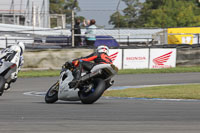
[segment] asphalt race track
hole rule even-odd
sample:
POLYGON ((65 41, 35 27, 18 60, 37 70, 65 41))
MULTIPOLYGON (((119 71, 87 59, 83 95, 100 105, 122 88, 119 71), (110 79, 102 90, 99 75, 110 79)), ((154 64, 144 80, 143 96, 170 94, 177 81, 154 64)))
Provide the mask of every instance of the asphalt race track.
MULTIPOLYGON (((50 77, 46 78, 19 78, 16 83, 12 85, 11 90, 6 92, 0 99, 0 133, 200 133, 200 101, 181 101, 159 100, 141 100, 119 99, 110 99, 102 98, 94 104, 90 105, 84 105, 79 102, 66 102, 60 101, 54 104, 48 104, 44 103, 44 96, 34 96, 24 95, 23 93, 32 91, 41 92, 45 92, 57 79, 57 77, 50 77)), ((115 77, 115 86, 126 86, 145 85, 168 84, 199 83, 200 81, 200 73, 182 73, 178 74, 148 74, 126 75, 119 75, 115 77)))

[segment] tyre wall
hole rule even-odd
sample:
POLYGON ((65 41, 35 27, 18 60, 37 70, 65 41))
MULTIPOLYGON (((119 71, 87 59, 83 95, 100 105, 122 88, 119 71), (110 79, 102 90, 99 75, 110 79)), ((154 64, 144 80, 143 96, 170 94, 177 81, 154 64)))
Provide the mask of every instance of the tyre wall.
POLYGON ((178 47, 177 52, 177 56, 176 65, 179 66, 200 66, 200 48, 185 48, 179 49, 178 47))

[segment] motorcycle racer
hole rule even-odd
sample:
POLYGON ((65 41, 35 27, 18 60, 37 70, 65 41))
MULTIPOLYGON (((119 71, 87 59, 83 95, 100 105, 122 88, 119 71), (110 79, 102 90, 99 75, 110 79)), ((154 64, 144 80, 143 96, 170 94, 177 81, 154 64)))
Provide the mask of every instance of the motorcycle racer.
MULTIPOLYGON (((45 96, 45 102, 48 103, 54 103, 59 100, 70 101, 80 101, 84 104, 92 104, 98 100, 103 94, 107 89, 113 85, 114 81, 112 78, 117 74, 118 70, 118 68, 114 65, 110 59, 109 60, 108 54, 109 50, 107 46, 102 46, 97 48, 96 52, 95 52, 88 56, 77 59, 74 60, 70 62, 66 62, 62 67, 59 78, 48 90, 45 96), (80 73, 79 72, 83 70, 83 69, 88 68, 88 72, 87 70, 80 73), (80 74, 75 77, 77 73, 80 74), (78 69, 80 71, 78 72, 77 71, 78 69)), ((110 58, 113 59, 112 56, 110 58)))
POLYGON ((76 88, 79 84, 79 79, 81 76, 82 69, 88 71, 90 71, 95 65, 100 64, 112 64, 112 60, 110 59, 108 55, 109 53, 109 49, 108 47, 104 45, 101 45, 97 47, 96 51, 88 56, 73 60, 72 62, 76 68, 77 69, 74 69, 73 73, 74 79, 69 83, 69 87, 72 88, 76 88), (92 61, 94 62, 91 62, 92 61))
POLYGON ((3 49, 0 53, 0 63, 3 63, 1 62, 6 61, 16 64, 17 68, 16 72, 12 73, 11 75, 11 79, 12 79, 10 83, 6 83, 5 85, 5 89, 6 89, 10 88, 10 84, 11 82, 15 82, 17 79, 17 75, 19 71, 20 71, 23 64, 24 63, 23 54, 25 50, 25 46, 23 42, 19 42, 16 44, 12 45, 7 48, 3 49))

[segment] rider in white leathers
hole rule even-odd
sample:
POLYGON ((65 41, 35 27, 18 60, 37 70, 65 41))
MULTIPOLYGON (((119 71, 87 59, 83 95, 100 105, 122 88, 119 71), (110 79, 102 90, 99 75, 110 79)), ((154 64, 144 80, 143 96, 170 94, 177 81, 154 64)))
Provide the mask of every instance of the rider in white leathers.
MULTIPOLYGON (((9 47, 2 50, 0 54, 0 62, 2 63, 4 61, 8 61, 12 63, 15 63, 17 65, 17 69, 16 72, 12 73, 11 76, 12 82, 15 82, 16 81, 18 72, 20 71, 22 66, 24 62, 23 55, 24 50, 25 52, 25 46, 23 42, 18 42, 17 44, 9 46, 9 47)), ((9 88, 10 87, 10 83, 9 82, 6 86, 5 84, 5 88, 9 88)))

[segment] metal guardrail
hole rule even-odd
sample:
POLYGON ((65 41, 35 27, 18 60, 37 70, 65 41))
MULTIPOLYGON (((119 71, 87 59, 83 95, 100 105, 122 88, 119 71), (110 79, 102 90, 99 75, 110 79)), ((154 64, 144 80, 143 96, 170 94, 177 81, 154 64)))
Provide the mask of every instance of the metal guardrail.
MULTIPOLYGON (((0 48, 4 48, 9 46, 10 45, 16 44, 17 42, 21 41, 28 45, 36 46, 37 45, 43 45, 48 46, 46 45, 54 46, 52 45, 59 46, 57 45, 64 46, 72 46, 71 37, 72 36, 47 36, 45 37, 10 37, 1 37, 0 40, 0 48)), ((108 38, 102 37, 102 39, 101 36, 96 39, 98 40, 115 40, 121 47, 121 45, 126 46, 134 45, 138 44, 142 44, 147 45, 152 44, 153 40, 153 38, 136 38, 128 36, 119 38, 114 37, 110 36, 112 38, 108 38)), ((81 35, 81 43, 83 46, 87 46, 85 40, 85 35, 81 35)), ((104 36, 106 35, 101 35, 104 36)))
MULTIPOLYGON (((20 41, 21 41, 28 45, 33 47, 36 46, 46 46, 46 48, 48 48, 47 46, 53 46, 68 47, 72 47, 71 36, 45 36, 41 37, 37 36, 29 36, 29 37, 22 35, 24 36, 15 36, 17 37, 11 36, 13 37, 8 36, 4 37, 0 37, 0 48, 4 48, 10 45, 12 45, 20 41)), ((159 40, 155 40, 154 38, 149 37, 143 38, 145 37, 139 37, 139 35, 134 37, 127 34, 128 35, 123 34, 119 35, 115 34, 117 35, 98 35, 97 40, 115 40, 121 46, 135 46, 139 45, 148 46, 163 45, 165 44, 160 44, 159 40), (104 36, 108 36, 111 38, 108 38, 102 37, 104 36)), ((185 42, 188 42, 187 37, 191 37, 191 35, 194 36, 191 38, 195 40, 191 41, 194 43, 192 44, 200 45, 200 34, 181 34, 167 34, 167 36, 174 35, 186 35, 183 37, 186 37, 186 41, 185 42)), ((87 46, 85 40, 86 36, 84 35, 75 35, 77 36, 81 36, 81 46, 87 46)), ((184 40, 183 42, 179 43, 182 44, 190 44, 188 43, 184 43, 184 40)), ((176 44, 177 45, 176 43, 172 43, 172 44, 176 44)))
MULTIPOLYGON (((49 46, 47 45, 54 46, 61 46, 63 47, 68 46, 72 47, 71 36, 66 36, 62 35, 64 36, 45 36, 41 37, 37 36, 31 36, 27 37, 19 36, 13 37, 15 36, 9 37, 11 36, 5 37, 0 37, 0 48, 4 48, 10 45, 12 45, 20 41, 21 41, 30 46, 39 46, 37 45, 45 46, 49 46)), ((160 44, 159 40, 155 40, 154 38, 149 37, 143 38, 145 37, 140 37, 139 35, 134 37, 127 34, 128 35, 123 34, 119 35, 115 34, 117 35, 97 35, 97 40, 115 40, 121 46, 135 46, 139 45, 148 46, 160 45, 164 45, 165 44, 160 44), (106 36, 109 37, 111 38, 106 38, 106 36)), ((169 35, 187 35, 191 36, 191 35, 195 36, 195 43, 192 44, 195 44, 200 45, 200 34, 166 34, 169 35)), ((81 36, 81 46, 87 46, 85 40, 86 36, 84 35, 75 35, 77 36, 81 36)), ((183 44, 188 44, 186 43, 180 43, 183 44)))

